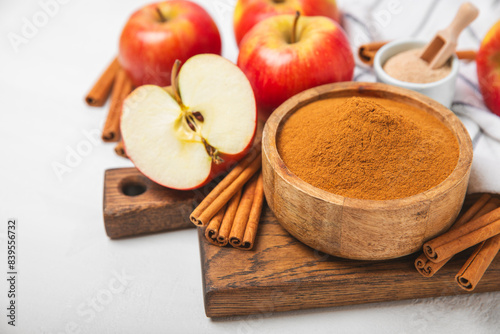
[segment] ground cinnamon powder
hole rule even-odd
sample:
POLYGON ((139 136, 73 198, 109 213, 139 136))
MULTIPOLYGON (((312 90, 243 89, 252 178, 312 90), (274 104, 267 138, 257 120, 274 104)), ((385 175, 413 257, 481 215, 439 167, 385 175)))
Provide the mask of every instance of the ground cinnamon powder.
POLYGON ((382 98, 362 97, 347 97, 321 100, 307 105, 296 111, 283 125, 277 139, 278 151, 289 170, 308 183, 324 190, 350 198, 381 200, 401 198, 418 194, 439 184, 451 173, 457 164, 459 151, 457 140, 450 130, 436 118, 424 111, 408 105, 382 98))

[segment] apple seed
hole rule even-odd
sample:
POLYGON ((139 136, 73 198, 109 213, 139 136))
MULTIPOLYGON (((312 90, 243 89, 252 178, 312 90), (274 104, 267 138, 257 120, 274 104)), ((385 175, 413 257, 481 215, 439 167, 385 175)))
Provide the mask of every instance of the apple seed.
POLYGON ((190 119, 190 116, 186 116, 185 119, 189 127, 192 131, 196 132, 196 128, 192 119, 190 119))
POLYGON ((204 118, 202 114, 200 113, 202 112, 196 111, 194 112, 192 112, 192 114, 198 121, 203 122, 204 122, 204 118))

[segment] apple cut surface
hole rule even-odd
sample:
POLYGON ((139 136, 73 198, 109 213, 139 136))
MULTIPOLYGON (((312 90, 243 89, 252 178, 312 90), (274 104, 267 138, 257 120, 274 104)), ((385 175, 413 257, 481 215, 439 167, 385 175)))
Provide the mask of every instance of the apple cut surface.
POLYGON ((181 105, 164 89, 158 86, 146 85, 138 88, 124 101, 121 123, 122 135, 127 154, 141 172, 155 182, 167 187, 178 189, 191 189, 199 187, 208 182, 215 163, 208 147, 213 148, 217 154, 235 155, 242 152, 250 146, 255 132, 256 124, 256 107, 252 89, 244 74, 233 64, 217 55, 204 54, 193 57, 182 66, 178 76, 181 105))
POLYGON ((251 86, 245 75, 238 67, 222 57, 208 54, 192 57, 182 67, 179 74, 179 89, 182 100, 186 106, 193 111, 200 111, 204 117, 204 121, 201 130, 202 135, 208 142, 222 153, 227 154, 236 154, 244 150, 253 137, 256 126, 256 109, 255 100, 251 86))
POLYGON ((188 188, 192 185, 200 184, 207 178, 211 168, 211 159, 206 152, 204 146, 195 140, 179 139, 179 132, 189 133, 179 125, 182 111, 180 106, 165 90, 158 86, 146 85, 138 88, 125 100, 121 122, 121 129, 127 154, 141 172, 157 183, 179 189, 188 188))

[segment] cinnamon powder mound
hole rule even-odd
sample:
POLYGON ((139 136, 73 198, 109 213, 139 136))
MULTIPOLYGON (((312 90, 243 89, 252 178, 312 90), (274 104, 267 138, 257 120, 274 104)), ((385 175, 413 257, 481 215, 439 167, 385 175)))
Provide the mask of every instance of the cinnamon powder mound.
POLYGON ((459 150, 457 140, 451 131, 435 117, 417 108, 401 103, 382 98, 347 97, 322 100, 311 103, 296 111, 283 125, 277 139, 278 151, 289 170, 308 183, 324 190, 346 197, 362 199, 381 200, 395 199, 411 196, 425 191, 441 183, 454 169, 458 160, 459 150))

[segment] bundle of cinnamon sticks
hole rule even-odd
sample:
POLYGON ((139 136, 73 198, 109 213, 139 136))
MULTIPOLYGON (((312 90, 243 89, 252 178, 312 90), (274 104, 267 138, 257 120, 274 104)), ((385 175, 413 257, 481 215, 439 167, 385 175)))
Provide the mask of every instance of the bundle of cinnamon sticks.
POLYGON ((89 106, 102 107, 105 103, 111 94, 111 100, 105 124, 102 133, 102 140, 106 142, 118 142, 114 152, 121 156, 126 157, 125 151, 122 140, 120 142, 120 123, 123 101, 133 89, 132 82, 126 73, 121 67, 117 58, 113 60, 95 83, 86 96, 85 100, 89 106))
POLYGON ((472 254, 455 277, 456 281, 460 287, 471 292, 477 285, 490 264, 500 250, 500 199, 492 198, 489 194, 484 194, 456 221, 449 231, 436 238, 425 243, 423 247, 423 253, 415 261, 415 267, 424 277, 431 277, 451 259, 455 255, 462 251, 475 245, 477 245, 472 254))
POLYGON ((205 228, 205 237, 211 243, 221 247, 229 244, 238 249, 249 250, 253 248, 255 241, 264 199, 262 172, 258 172, 261 168, 261 157, 260 144, 252 151, 235 167, 226 176, 205 198, 195 209, 190 216, 190 220, 197 226, 205 228))
MULTIPOLYGON (((376 41, 378 42, 373 42, 361 45, 358 50, 358 54, 359 58, 363 63, 372 67, 375 55, 379 49, 389 42, 387 41, 376 41)), ((474 50, 464 50, 462 51, 456 51, 456 54, 459 59, 469 61, 475 61, 477 52, 474 50)))

